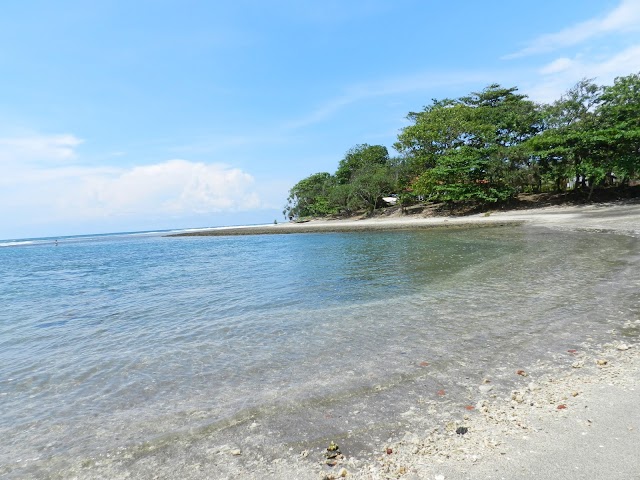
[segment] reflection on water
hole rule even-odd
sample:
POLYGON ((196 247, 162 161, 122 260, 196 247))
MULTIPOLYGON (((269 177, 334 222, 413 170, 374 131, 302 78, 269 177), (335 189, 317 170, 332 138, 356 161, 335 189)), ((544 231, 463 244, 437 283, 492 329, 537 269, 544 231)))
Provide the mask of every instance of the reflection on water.
POLYGON ((385 434, 408 426, 424 401, 440 389, 447 391, 446 405, 475 403, 478 383, 487 375, 507 389, 512 367, 546 359, 589 338, 603 338, 606 331, 639 316, 638 239, 611 235, 555 232, 522 227, 471 230, 196 238, 126 237, 52 247, 47 245, 0 250, 0 408, 0 472, 17 477, 48 474, 108 452, 114 468, 126 469, 150 448, 170 448, 173 456, 190 456, 211 444, 243 441, 257 449, 276 444, 303 446, 338 437, 350 440, 353 450, 365 451, 385 434))

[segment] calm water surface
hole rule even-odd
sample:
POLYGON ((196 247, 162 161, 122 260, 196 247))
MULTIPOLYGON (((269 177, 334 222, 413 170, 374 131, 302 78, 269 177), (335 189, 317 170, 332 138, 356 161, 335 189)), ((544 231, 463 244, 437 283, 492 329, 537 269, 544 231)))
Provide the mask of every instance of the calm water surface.
POLYGON ((470 230, 179 238, 155 236, 106 236, 0 248, 0 472, 9 478, 70 476, 99 464, 110 473, 125 471, 155 448, 166 448, 169 456, 185 460, 214 445, 228 443, 261 452, 276 444, 308 449, 336 437, 361 455, 391 435, 411 428, 413 414, 441 388, 448 393, 442 404, 451 410, 477 400, 477 385, 489 375, 498 389, 509 389, 514 366, 531 366, 588 340, 597 341, 620 329, 625 320, 639 318, 638 239, 607 234, 565 233, 522 226, 470 230))

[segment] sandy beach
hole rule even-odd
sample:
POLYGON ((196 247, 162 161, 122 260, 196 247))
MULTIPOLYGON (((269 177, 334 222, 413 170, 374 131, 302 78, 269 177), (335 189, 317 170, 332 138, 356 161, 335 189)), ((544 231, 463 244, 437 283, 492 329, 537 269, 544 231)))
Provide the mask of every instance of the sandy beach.
MULTIPOLYGON (((560 353, 549 361, 558 365, 553 373, 537 373, 536 365, 523 365, 523 369, 512 373, 520 378, 519 387, 506 396, 493 393, 490 378, 477 387, 480 400, 463 414, 452 414, 450 422, 430 431, 407 432, 399 438, 390 438, 379 446, 380 453, 375 460, 350 458, 347 452, 333 467, 325 465, 325 452, 291 452, 290 459, 273 461, 246 458, 240 462, 222 450, 221 455, 230 457, 222 470, 230 477, 238 478, 383 479, 391 478, 444 480, 453 479, 500 479, 523 478, 548 479, 640 479, 640 316, 619 319, 623 334, 612 332, 609 342, 594 344, 586 343, 579 348, 560 353)), ((357 220, 318 221, 194 232, 189 235, 224 235, 329 232, 482 226, 493 226, 520 223, 568 231, 588 231, 621 234, 640 238, 640 201, 578 206, 555 206, 519 211, 500 211, 464 217, 409 217, 399 216, 357 220)))
POLYGON ((390 216, 379 216, 371 218, 331 220, 313 220, 302 223, 283 223, 270 225, 212 228, 179 233, 173 236, 217 236, 240 235, 342 232, 439 228, 454 228, 492 226, 523 223, 566 230, 614 231, 623 234, 640 235, 640 200, 629 201, 586 205, 554 206, 522 210, 498 211, 465 216, 441 216, 401 215, 397 213, 390 216))

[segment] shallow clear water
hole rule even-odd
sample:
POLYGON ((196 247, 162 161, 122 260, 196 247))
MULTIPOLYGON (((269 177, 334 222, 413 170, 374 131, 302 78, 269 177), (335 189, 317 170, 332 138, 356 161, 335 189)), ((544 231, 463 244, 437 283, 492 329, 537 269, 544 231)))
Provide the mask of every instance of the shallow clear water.
POLYGON ((589 339, 596 341, 631 318, 639 318, 638 239, 605 234, 567 233, 523 227, 502 227, 469 230, 177 238, 154 236, 113 236, 0 248, 0 473, 11 477, 61 475, 98 457, 125 471, 155 448, 169 449, 172 456, 185 458, 206 451, 206 447, 230 442, 258 452, 277 444, 305 448, 335 437, 361 454, 389 435, 408 429, 425 400, 439 401, 451 409, 477 401, 477 384, 490 375, 497 388, 508 388, 513 366, 535 364, 589 339), (439 399, 434 392, 445 389, 447 398, 439 399))

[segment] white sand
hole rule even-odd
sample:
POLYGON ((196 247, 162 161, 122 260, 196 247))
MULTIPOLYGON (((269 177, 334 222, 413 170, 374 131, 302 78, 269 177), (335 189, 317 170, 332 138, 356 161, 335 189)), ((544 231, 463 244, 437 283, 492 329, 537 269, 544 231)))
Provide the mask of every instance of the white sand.
POLYGON ((270 225, 231 227, 208 229, 178 234, 194 236, 232 235, 308 233, 317 232, 335 232, 448 227, 479 226, 521 222, 567 230, 608 230, 640 237, 640 201, 635 201, 591 205, 571 206, 555 206, 523 210, 500 211, 464 216, 437 217, 416 215, 407 216, 397 213, 392 216, 385 216, 363 219, 333 220, 315 220, 303 223, 285 223, 270 225))

